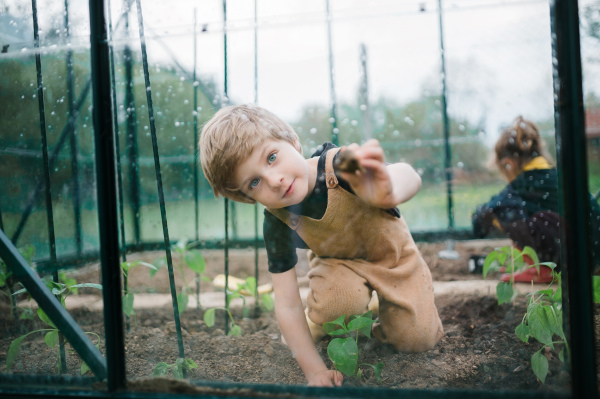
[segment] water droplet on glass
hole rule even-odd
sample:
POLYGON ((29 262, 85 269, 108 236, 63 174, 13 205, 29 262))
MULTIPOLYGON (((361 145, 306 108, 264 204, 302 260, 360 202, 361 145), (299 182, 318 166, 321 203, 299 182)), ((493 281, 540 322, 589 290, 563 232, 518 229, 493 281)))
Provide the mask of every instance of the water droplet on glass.
POLYGON ((316 134, 317 133, 317 129, 313 127, 313 128, 310 129, 310 133, 312 134, 316 134))
POLYGON ((352 126, 357 126, 358 124, 359 123, 355 120, 352 120, 351 123, 352 126))
POLYGON ((332 124, 335 122, 335 118, 331 117, 328 119, 329 123, 333 123, 332 124))
POLYGON ((367 105, 363 104, 360 105, 360 110, 362 111, 366 111, 367 109, 367 105))

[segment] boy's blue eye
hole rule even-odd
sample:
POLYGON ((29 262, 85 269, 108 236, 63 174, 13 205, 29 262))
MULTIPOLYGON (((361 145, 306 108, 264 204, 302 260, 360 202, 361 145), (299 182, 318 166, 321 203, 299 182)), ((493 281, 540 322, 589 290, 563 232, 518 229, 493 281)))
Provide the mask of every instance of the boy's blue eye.
POLYGON ((269 164, 272 164, 276 159, 277 155, 274 153, 273 153, 269 155, 268 160, 269 164))
POLYGON ((250 183, 250 189, 253 189, 257 187, 260 181, 259 179, 253 179, 250 183))

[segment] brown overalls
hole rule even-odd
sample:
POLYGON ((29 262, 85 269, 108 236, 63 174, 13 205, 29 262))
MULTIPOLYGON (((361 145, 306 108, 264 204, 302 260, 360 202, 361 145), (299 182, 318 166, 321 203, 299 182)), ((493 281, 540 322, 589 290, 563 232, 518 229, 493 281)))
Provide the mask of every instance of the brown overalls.
POLYGON ((347 316, 364 314, 367 310, 374 289, 379 299, 379 322, 373 325, 373 335, 381 341, 392 345, 401 352, 419 352, 431 349, 443 335, 443 329, 434 300, 431 274, 415 243, 403 218, 396 218, 384 210, 370 205, 357 196, 340 187, 332 165, 334 155, 340 149, 331 149, 326 154, 326 182, 328 190, 328 204, 324 216, 319 220, 293 214, 285 209, 267 209, 297 232, 311 250, 309 254, 310 266, 310 290, 307 300, 307 313, 309 318, 318 325, 331 321, 343 314, 347 316))

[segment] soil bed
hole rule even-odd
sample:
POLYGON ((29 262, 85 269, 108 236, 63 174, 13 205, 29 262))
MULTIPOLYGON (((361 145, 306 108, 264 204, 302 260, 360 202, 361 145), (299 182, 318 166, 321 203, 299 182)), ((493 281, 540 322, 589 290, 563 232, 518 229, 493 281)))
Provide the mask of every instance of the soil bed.
MULTIPOLYGON (((571 377, 553 351, 545 351, 550 371, 545 384, 541 384, 531 369, 530 358, 541 346, 537 341, 523 342, 513 332, 523 317, 526 307, 526 298, 521 294, 514 303, 499 306, 493 291, 490 295, 436 295, 436 301, 446 334, 433 350, 417 354, 402 354, 374 340, 359 339, 360 363, 376 364, 383 361, 382 383, 378 384, 370 368, 363 365, 363 379, 345 377, 344 386, 399 388, 458 388, 500 390, 508 389, 543 390, 569 390, 571 377)), ((189 308, 181 314, 185 355, 197 363, 198 367, 186 376, 192 381, 214 381, 259 384, 305 384, 304 376, 286 345, 282 343, 279 329, 272 313, 263 314, 258 317, 245 319, 237 312, 234 317, 244 332, 242 337, 229 337, 224 334, 224 319, 218 311, 217 324, 209 329, 203 321, 201 310, 189 308)), ((151 309, 137 309, 126 337, 126 366, 129 380, 149 377, 159 361, 173 364, 178 356, 177 340, 171 304, 151 309)), ((435 281, 481 280, 481 275, 468 273, 467 264, 470 253, 486 253, 505 241, 457 242, 455 249, 461 256, 456 260, 440 259, 437 254, 447 246, 443 243, 418 244, 429 265, 435 281)), ((22 349, 11 373, 56 374, 56 350, 46 347, 42 332, 28 336, 23 342, 22 349)), ((11 342, 22 334, 43 327, 39 321, 9 321, 4 303, 0 313, 0 373, 6 373, 6 355, 11 342)), ((138 267, 131 270, 129 284, 134 293, 169 293, 166 269, 151 278, 146 268, 138 267)), ((92 331, 104 337, 102 312, 81 307, 69 311, 84 331, 92 331)), ((254 251, 230 251, 230 274, 243 278, 254 274, 254 251)), ((212 278, 223 272, 223 251, 205 251, 207 266, 206 276, 212 278)), ((79 283, 99 281, 99 267, 91 264, 72 273, 79 283)), ((69 351, 67 357, 68 374, 78 375, 81 360, 69 351)), ((128 259, 142 259, 150 262, 165 253, 131 254, 128 259)), ((331 367, 326 351, 329 338, 318 343, 318 348, 325 362, 331 367)), ((269 274, 261 267, 259 285, 271 282, 269 274)), ((297 268, 300 280, 305 282, 306 265, 303 261, 297 268)), ((202 283, 202 291, 218 290, 208 283, 202 283)), ((183 284, 176 267, 178 293, 183 284)), ((265 265, 264 254, 261 250, 259 264, 265 265)), ((99 294, 92 290, 82 290, 81 294, 99 294)), ((104 340, 100 341, 100 350, 104 354, 104 340)), ((190 273, 187 278, 190 282, 194 276, 190 273)))

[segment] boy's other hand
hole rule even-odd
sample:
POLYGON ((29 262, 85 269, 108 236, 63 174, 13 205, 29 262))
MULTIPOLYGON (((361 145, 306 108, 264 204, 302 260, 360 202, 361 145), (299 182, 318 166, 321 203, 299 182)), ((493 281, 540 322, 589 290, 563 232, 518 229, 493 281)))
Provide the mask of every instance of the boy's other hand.
POLYGON ((385 209, 394 207, 399 203, 395 194, 392 180, 385 164, 384 152, 377 140, 372 139, 360 146, 357 144, 352 144, 346 147, 343 151, 352 151, 361 168, 351 173, 341 171, 340 176, 349 183, 356 194, 363 199, 375 206, 380 207, 385 209))
POLYGON ((312 375, 308 380, 308 386, 323 387, 338 387, 342 386, 343 381, 343 377, 342 373, 336 370, 322 370, 312 375))

